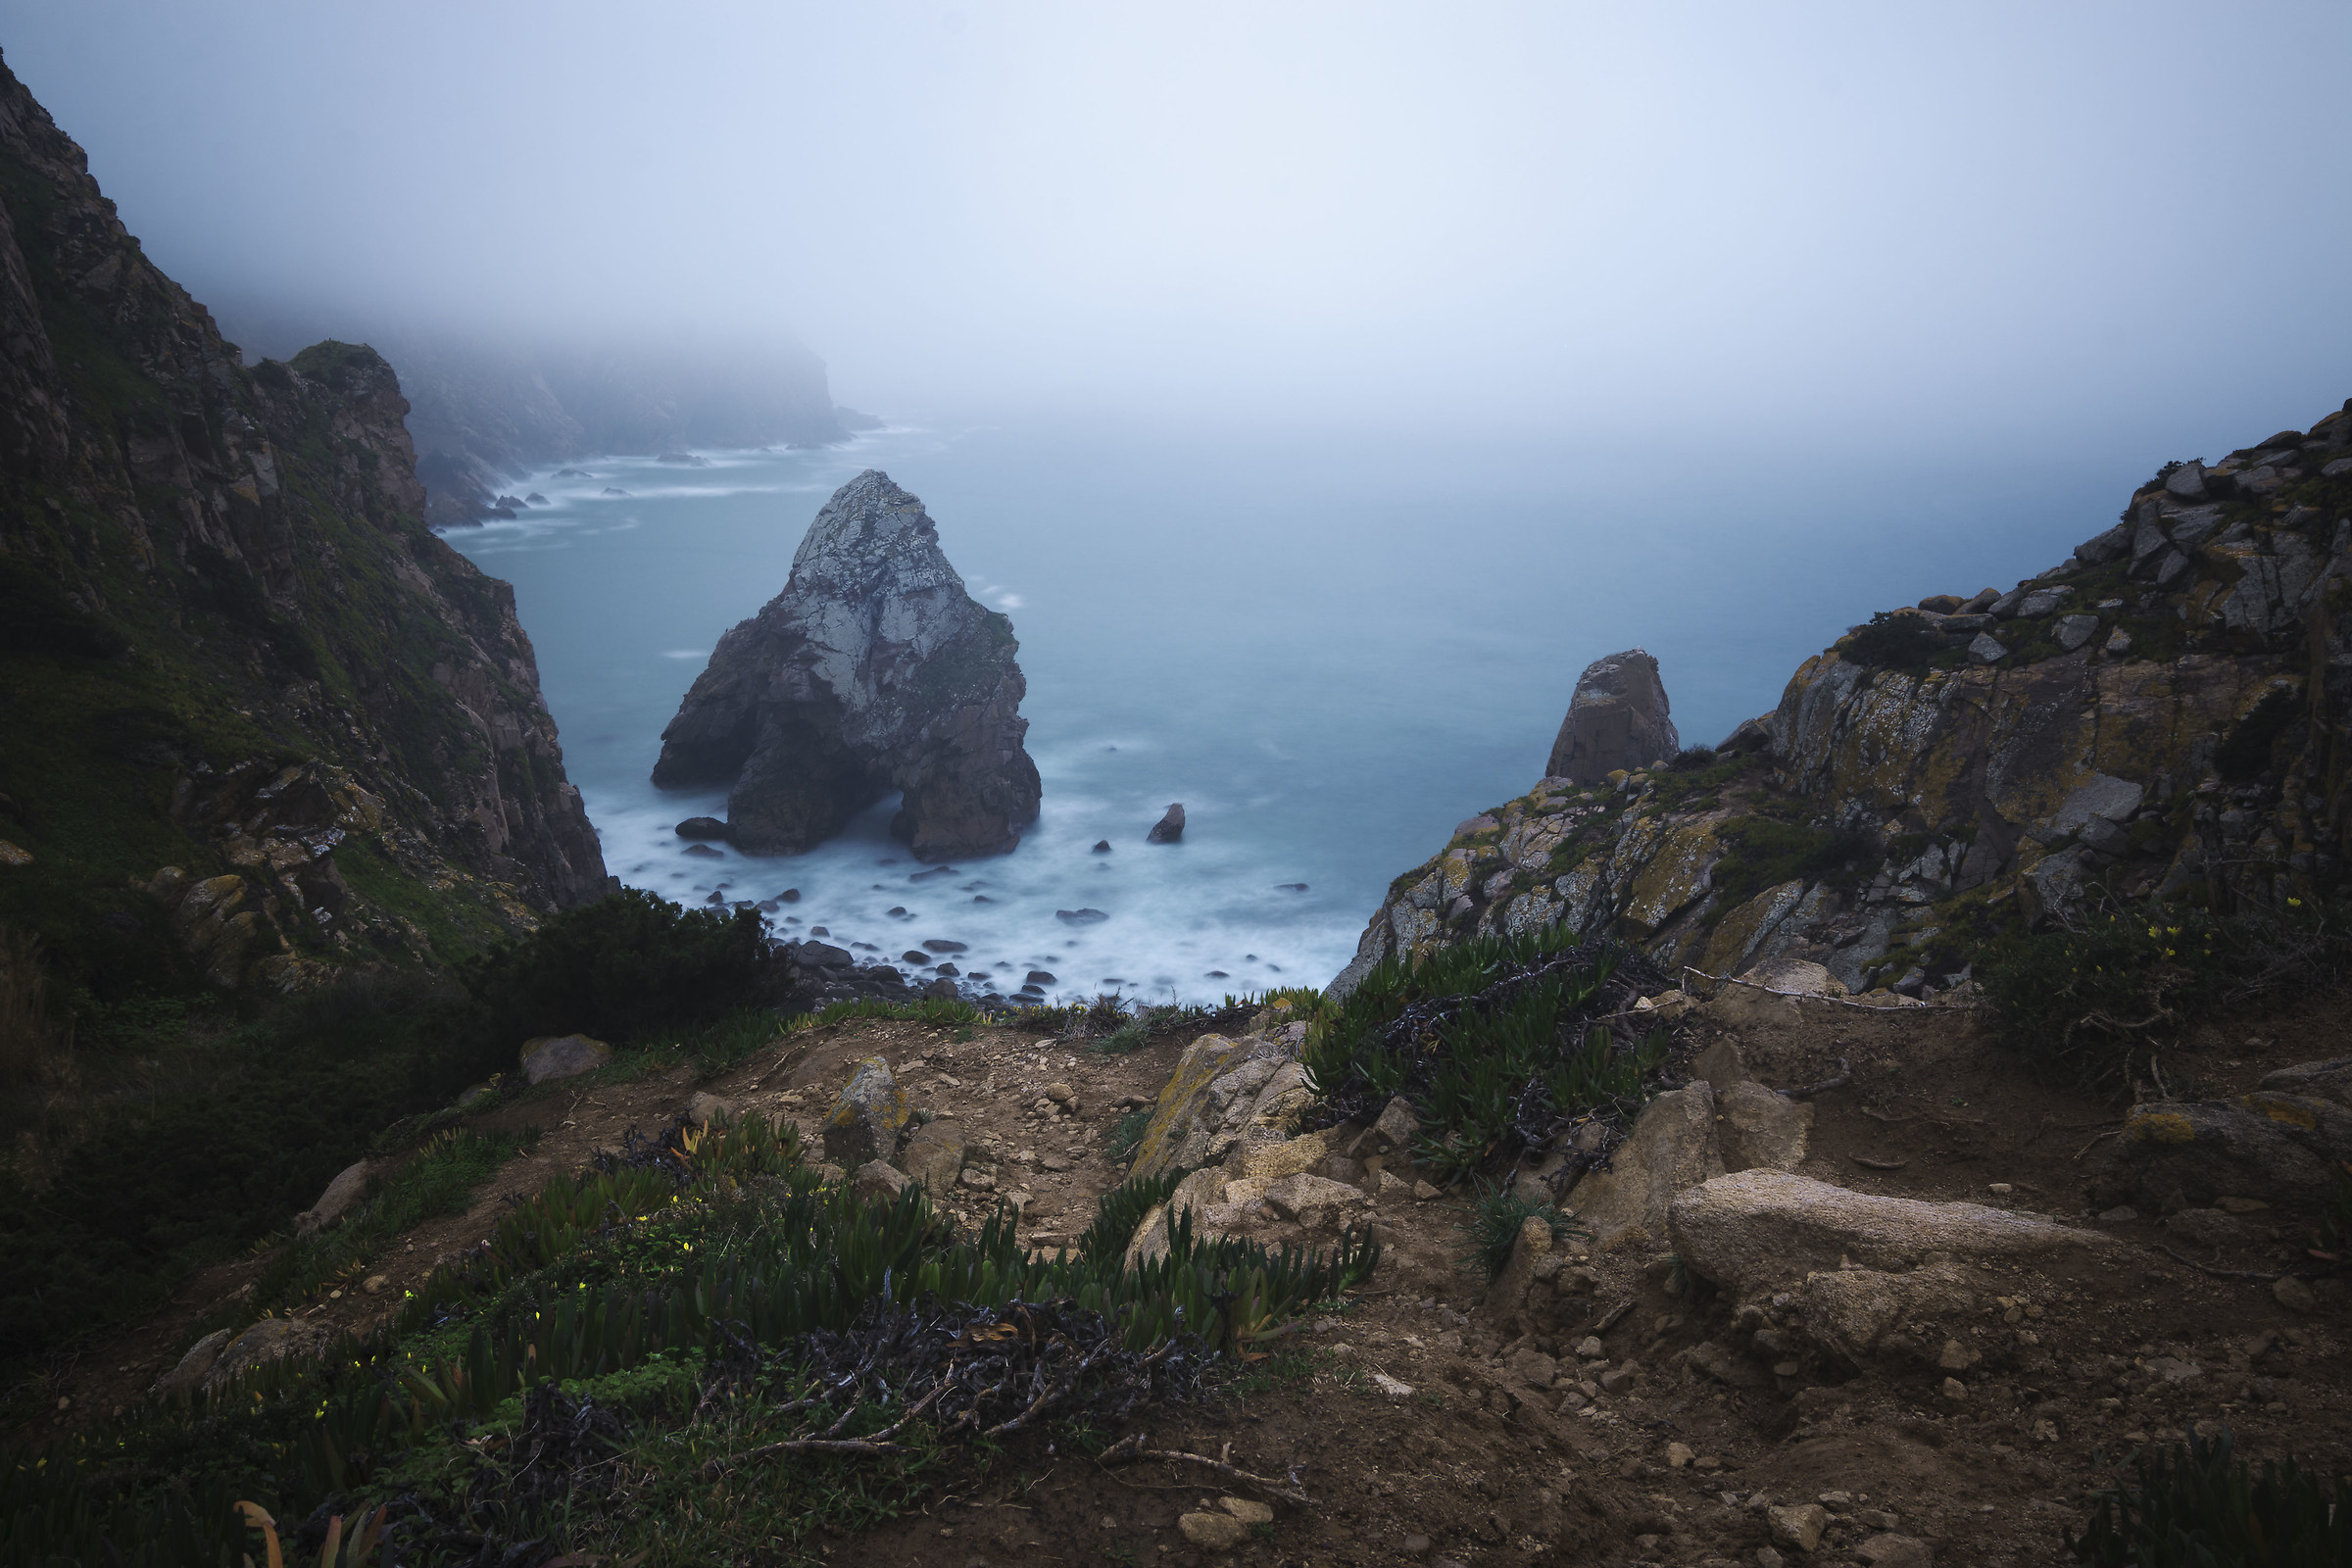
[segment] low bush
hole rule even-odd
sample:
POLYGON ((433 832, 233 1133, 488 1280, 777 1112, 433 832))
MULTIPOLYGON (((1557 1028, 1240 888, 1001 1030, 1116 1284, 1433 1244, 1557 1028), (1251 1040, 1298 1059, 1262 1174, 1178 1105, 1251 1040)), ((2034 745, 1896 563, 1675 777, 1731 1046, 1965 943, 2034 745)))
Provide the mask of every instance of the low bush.
POLYGON ((582 1032, 616 1045, 642 1044, 656 1031, 676 1030, 718 1019, 763 999, 771 981, 769 942, 757 909, 686 909, 642 890, 630 889, 554 916, 526 936, 497 943, 457 969, 471 1000, 470 1031, 503 1067, 523 1039, 582 1032))
POLYGON ((1406 1096, 1423 1123, 1423 1159, 1446 1176, 1478 1169, 1543 1144, 1576 1118, 1601 1108, 1617 1115, 1641 1102, 1670 1042, 1662 1033, 1636 1037, 1621 1020, 1642 992, 1664 989, 1668 979, 1640 954, 1551 927, 1523 935, 1482 938, 1437 950, 1416 966, 1386 959, 1339 1004, 1321 1004, 1309 1027, 1302 1056, 1309 1084, 1332 1120, 1371 1119, 1396 1095, 1406 1096))
MULTIPOLYGON (((1984 949, 1975 969, 1996 1035, 2035 1065, 2085 1087, 2127 1093, 2162 1053, 2177 1049, 2190 1025, 2263 996, 2341 981, 2352 974, 2352 921, 2340 907, 2291 900, 2284 910, 2251 908, 2222 917, 2194 905, 2153 905, 2090 914, 2069 924, 1996 938, 1984 949)), ((2152 1068, 2153 1087, 2162 1090, 2161 1065, 2152 1068)))
POLYGON ((1854 631, 1840 645, 1841 659, 1867 667, 1894 670, 1917 670, 1926 668, 1945 648, 1932 624, 1921 614, 1906 611, 1877 612, 1869 621, 1854 631))
POLYGON ((2226 1428, 2213 1438, 2191 1436, 2185 1444, 2133 1457, 2133 1479, 2104 1491, 2087 1530, 2068 1543, 2077 1561, 2098 1568, 2218 1568, 2222 1565, 2258 1565, 2262 1568, 2334 1568, 2352 1560, 2352 1483, 2308 1472, 2291 1460, 2265 1462, 2258 1477, 2233 1452, 2233 1435, 2226 1428))
POLYGON ((1710 875, 1722 908, 1731 909, 1767 889, 1792 880, 1851 882, 1877 863, 1878 858, 1868 838, 1856 832, 1788 822, 1761 814, 1730 818, 1716 826, 1716 836, 1729 848, 1710 875))

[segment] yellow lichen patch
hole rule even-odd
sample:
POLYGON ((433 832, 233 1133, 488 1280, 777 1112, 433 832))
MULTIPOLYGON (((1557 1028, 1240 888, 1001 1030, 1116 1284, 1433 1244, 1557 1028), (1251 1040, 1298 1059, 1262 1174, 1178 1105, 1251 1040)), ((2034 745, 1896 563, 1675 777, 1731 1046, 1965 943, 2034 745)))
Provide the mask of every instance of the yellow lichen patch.
POLYGON ((2248 1108, 2257 1111, 2273 1120, 2310 1130, 2317 1130, 2319 1123, 2317 1114, 2308 1106, 2295 1101, 2272 1095, 2257 1093, 2244 1098, 2243 1102, 2248 1108))
POLYGON ((1645 935, 1655 931, 1706 891, 1707 874, 1721 854, 1711 823, 1686 823, 1671 830, 1635 878, 1622 918, 1645 935))
POLYGON ((2128 1138, 2142 1142, 2170 1144, 2193 1143, 2195 1136, 2194 1126, 2185 1114, 2176 1111, 2137 1107, 2130 1116, 2125 1131, 2128 1138))
POLYGON ((1137 1176, 1156 1174, 1169 1154, 1169 1140, 1189 1107, 1205 1089, 1239 1048, 1238 1043, 1221 1035, 1203 1034, 1187 1047, 1155 1103, 1152 1116, 1138 1146, 1132 1171, 1137 1176))

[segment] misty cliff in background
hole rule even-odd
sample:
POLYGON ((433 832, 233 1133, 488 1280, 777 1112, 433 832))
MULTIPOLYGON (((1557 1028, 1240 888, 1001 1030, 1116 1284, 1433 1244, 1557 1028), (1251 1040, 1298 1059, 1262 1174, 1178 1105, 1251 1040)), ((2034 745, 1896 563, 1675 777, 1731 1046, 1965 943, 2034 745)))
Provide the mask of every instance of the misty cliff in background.
POLYGON ((89 174, 84 154, 0 65, 0 925, 44 941, 60 979, 107 999, 194 983, 291 990, 339 967, 386 959, 446 960, 607 890, 602 854, 564 760, 510 586, 485 575, 427 530, 396 375, 371 349, 331 341, 246 369, 204 307, 151 263, 89 174))
POLYGON ((613 338, 553 345, 535 345, 367 318, 365 313, 288 313, 232 304, 220 309, 224 331, 252 357, 282 355, 322 335, 369 342, 394 366, 412 408, 406 422, 417 454, 416 472, 428 491, 427 519, 435 527, 465 524, 501 514, 499 493, 533 468, 611 454, 652 455, 705 448, 828 445, 878 422, 832 404, 823 361, 796 343, 746 338, 719 345, 613 338))

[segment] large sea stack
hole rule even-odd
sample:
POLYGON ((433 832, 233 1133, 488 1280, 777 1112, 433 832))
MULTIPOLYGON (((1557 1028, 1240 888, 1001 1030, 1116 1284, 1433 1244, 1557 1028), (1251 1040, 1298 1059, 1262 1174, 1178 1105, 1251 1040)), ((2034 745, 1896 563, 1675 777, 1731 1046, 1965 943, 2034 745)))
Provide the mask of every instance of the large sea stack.
POLYGON ((666 729, 653 780, 665 787, 730 782, 729 838, 752 853, 799 853, 817 844, 890 790, 904 794, 892 830, 922 859, 939 860, 1010 851, 1039 807, 1040 776, 1022 745, 1028 723, 1017 712, 1025 688, 1010 621, 973 601, 939 546, 937 528, 919 501, 878 470, 867 470, 837 491, 811 523, 782 593, 724 636, 666 729))

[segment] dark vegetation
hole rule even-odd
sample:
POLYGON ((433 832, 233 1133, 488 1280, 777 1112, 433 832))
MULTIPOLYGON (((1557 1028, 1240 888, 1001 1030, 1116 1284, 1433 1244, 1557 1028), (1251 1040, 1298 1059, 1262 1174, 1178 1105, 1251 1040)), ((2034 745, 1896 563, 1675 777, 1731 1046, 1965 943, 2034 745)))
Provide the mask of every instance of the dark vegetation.
POLYGON ((1549 1227, 1555 1240, 1576 1234, 1554 1202, 1523 1196, 1512 1185, 1477 1183, 1477 1199, 1468 1224, 1460 1227, 1468 1245, 1460 1266, 1489 1282, 1499 1277, 1507 1265, 1517 1239, 1527 1219, 1542 1218, 1549 1227))
POLYGON ((387 1555, 405 1561, 540 1561, 552 1551, 684 1561, 760 1543, 777 1560, 805 1555, 814 1535, 858 1527, 915 1506, 947 1466, 1007 1463, 1049 1439, 1100 1450, 1109 1425, 1145 1399, 1194 1396, 1213 1370, 1369 1273, 1376 1248, 1349 1235, 1330 1258, 1197 1238, 1180 1222, 1165 1259, 1131 1270, 1121 1262, 1126 1237, 1173 1177, 1113 1189, 1076 1249, 1048 1257, 1020 1247, 1004 1212, 970 1235, 952 1229, 916 1188, 880 1203, 821 1183, 791 1131, 749 1118, 733 1128, 678 1125, 632 1145, 595 1175, 559 1177, 507 1217, 484 1250, 432 1275, 378 1337, 265 1366, 181 1407, 10 1459, 0 1478, 0 1555, 12 1561, 217 1562, 267 1547, 235 1503, 255 1502, 307 1561, 319 1553, 330 1517, 378 1520, 387 1555))
POLYGON ((1939 635, 1922 615, 1906 611, 1879 612, 1841 643, 1840 653, 1845 660, 1872 668, 1899 670, 1924 670, 1945 649, 1939 635))
POLYGON ((1728 819, 1716 828, 1716 837, 1727 845, 1727 852, 1711 873, 1723 908, 1730 909, 1769 888, 1797 879, 1844 884, 1878 863, 1879 858, 1868 837, 1850 830, 1829 829, 1758 813, 1728 819))
POLYGON ((2260 998, 2352 980, 2352 916, 2342 906, 2291 900, 2282 910, 2252 906, 2223 914, 2195 904, 2146 905, 2100 912, 2045 930, 1996 935, 1980 950, 1976 971, 1996 1033, 2034 1066, 2086 1087, 2114 1093, 2163 1092, 2167 1055, 2180 1050, 2190 1027, 2260 998))
POLYGON ((2088 1529, 2069 1543, 2075 1559, 2097 1568, 2218 1568, 2222 1565, 2258 1565, 2262 1568, 2334 1568, 2352 1560, 2352 1482, 2313 1474, 2288 1461, 2266 1461, 2258 1477, 2233 1452, 2233 1436, 2225 1428, 2213 1439, 2192 1435, 2184 1445, 2132 1456, 2132 1477, 2103 1492, 2088 1529))
POLYGON ((1321 1004, 1309 1027, 1302 1061, 1328 1120, 1373 1120, 1394 1096, 1406 1096, 1423 1123, 1418 1159, 1443 1174, 1459 1177, 1546 1145, 1563 1127, 1594 1114, 1620 1121, 1647 1097, 1672 1041, 1662 1032, 1637 1033, 1625 1016, 1640 994, 1667 989, 1668 979, 1642 955, 1598 940, 1581 944, 1561 927, 1549 927, 1523 936, 1478 938, 1436 950, 1416 967, 1391 959, 1374 968, 1342 1004, 1321 1004))
POLYGON ((416 976, 359 971, 253 1021, 167 997, 88 1005, 76 1058, 92 1074, 113 1063, 132 1089, 93 1107, 44 1172, 0 1177, 0 1384, 14 1383, 28 1358, 153 1308, 192 1271, 275 1233, 342 1168, 365 1154, 395 1152, 429 1135, 461 1088, 514 1069, 521 1041, 537 1034, 586 1032, 616 1046, 733 1056, 779 1032, 779 1020, 760 1006, 771 971, 756 916, 685 910, 636 892, 572 910, 463 966, 464 993, 416 976), (139 1072, 148 1058, 171 1062, 170 1071, 139 1072))

